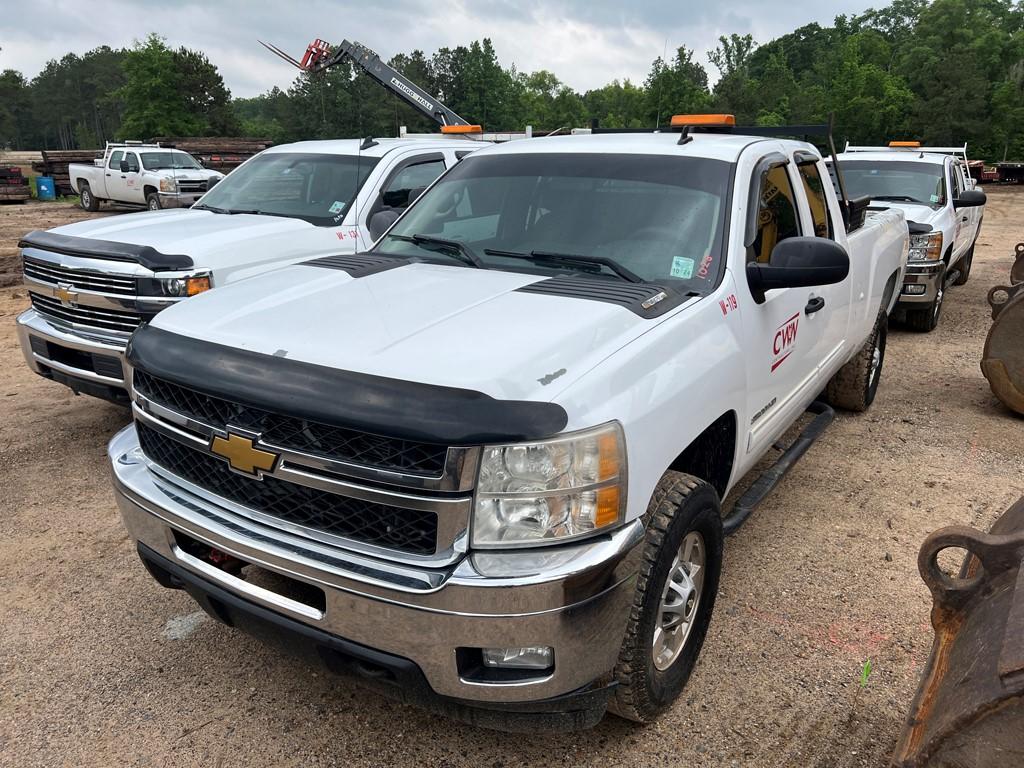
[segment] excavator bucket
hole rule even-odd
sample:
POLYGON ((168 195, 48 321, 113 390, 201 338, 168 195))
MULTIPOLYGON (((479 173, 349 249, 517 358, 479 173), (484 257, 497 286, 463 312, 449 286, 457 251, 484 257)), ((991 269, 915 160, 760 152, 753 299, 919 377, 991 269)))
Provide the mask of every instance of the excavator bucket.
MULTIPOLYGON (((1024 282, 1011 286, 998 286, 990 290, 988 297, 994 322, 985 343, 981 368, 993 392, 1006 406, 1024 416, 1024 325, 1024 282)), ((1019 257, 1015 267, 1023 263, 1019 257)))
POLYGON ((1010 277, 1010 281, 1013 286, 1024 282, 1024 242, 1015 245, 1015 261, 1011 268, 1010 277))
POLYGON ((1024 496, 999 518, 988 534, 963 526, 946 527, 929 535, 919 554, 919 569, 933 596, 932 623, 935 635, 932 653, 891 763, 898 768, 1019 768, 1024 762, 1024 542, 1024 496), (948 548, 962 548, 968 552, 957 578, 949 577, 936 563, 939 552, 948 548))

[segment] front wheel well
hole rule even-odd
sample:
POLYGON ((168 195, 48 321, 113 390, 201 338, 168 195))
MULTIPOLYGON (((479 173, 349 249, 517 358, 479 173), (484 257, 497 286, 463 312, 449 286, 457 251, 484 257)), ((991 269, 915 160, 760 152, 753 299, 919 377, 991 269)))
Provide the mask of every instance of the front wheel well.
POLYGON ((144 188, 144 197, 148 198, 149 195, 153 193, 158 193, 158 189, 151 185, 145 185, 144 188))
POLYGON ((670 465, 669 469, 688 474, 706 481, 714 487, 720 498, 724 497, 732 471, 736 445, 737 426, 735 412, 729 411, 714 421, 681 452, 670 465))

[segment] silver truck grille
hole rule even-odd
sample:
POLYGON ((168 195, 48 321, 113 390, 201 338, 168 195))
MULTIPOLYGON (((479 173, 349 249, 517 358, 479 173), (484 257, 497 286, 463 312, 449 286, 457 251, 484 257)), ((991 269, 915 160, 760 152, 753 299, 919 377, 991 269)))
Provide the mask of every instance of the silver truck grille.
POLYGON ((57 263, 41 261, 25 257, 23 267, 25 277, 56 286, 60 283, 66 283, 80 290, 127 296, 134 296, 137 291, 137 280, 133 277, 113 276, 109 274, 68 267, 57 263))
POLYGON ((207 182, 202 180, 195 181, 191 180, 178 180, 178 188, 181 193, 199 193, 207 191, 207 182))
POLYGON ((69 324, 76 328, 91 328, 107 332, 112 331, 130 333, 136 329, 142 320, 140 315, 128 312, 113 311, 80 305, 65 306, 59 300, 30 291, 31 306, 44 316, 62 323, 69 324))

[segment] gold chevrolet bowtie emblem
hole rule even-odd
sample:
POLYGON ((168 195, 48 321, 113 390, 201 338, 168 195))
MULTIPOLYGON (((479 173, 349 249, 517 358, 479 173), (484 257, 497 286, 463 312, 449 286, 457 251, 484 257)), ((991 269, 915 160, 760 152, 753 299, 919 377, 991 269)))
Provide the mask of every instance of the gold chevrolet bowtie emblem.
POLYGON ((73 286, 72 284, 60 282, 54 292, 54 296, 59 299, 62 305, 67 306, 71 306, 78 298, 78 293, 70 290, 73 286))
POLYGON ((259 449, 253 446, 253 439, 229 432, 227 439, 214 435, 210 448, 213 453, 226 459, 232 468, 240 472, 257 477, 261 477, 263 472, 272 471, 278 458, 277 454, 259 449))

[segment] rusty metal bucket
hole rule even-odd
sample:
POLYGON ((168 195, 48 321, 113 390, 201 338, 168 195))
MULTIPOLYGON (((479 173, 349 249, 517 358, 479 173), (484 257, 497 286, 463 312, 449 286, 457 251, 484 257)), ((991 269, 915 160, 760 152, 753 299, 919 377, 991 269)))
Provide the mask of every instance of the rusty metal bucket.
POLYGON ((899 768, 1018 768, 1024 764, 1024 567, 1024 496, 1002 515, 988 534, 963 526, 946 527, 930 535, 920 550, 919 569, 933 596, 932 622, 935 638, 931 656, 892 761, 899 768), (952 579, 938 567, 937 553, 949 547, 963 548, 968 552, 958 578, 952 579))
POLYGON ((1010 281, 1013 286, 1024 282, 1024 242, 1015 245, 1015 261, 1011 268, 1010 277, 1010 281))
POLYGON ((1024 282, 1011 286, 998 286, 991 289, 988 296, 994 322, 986 339, 981 364, 981 370, 989 382, 993 393, 1009 408, 1024 416, 1024 282))

